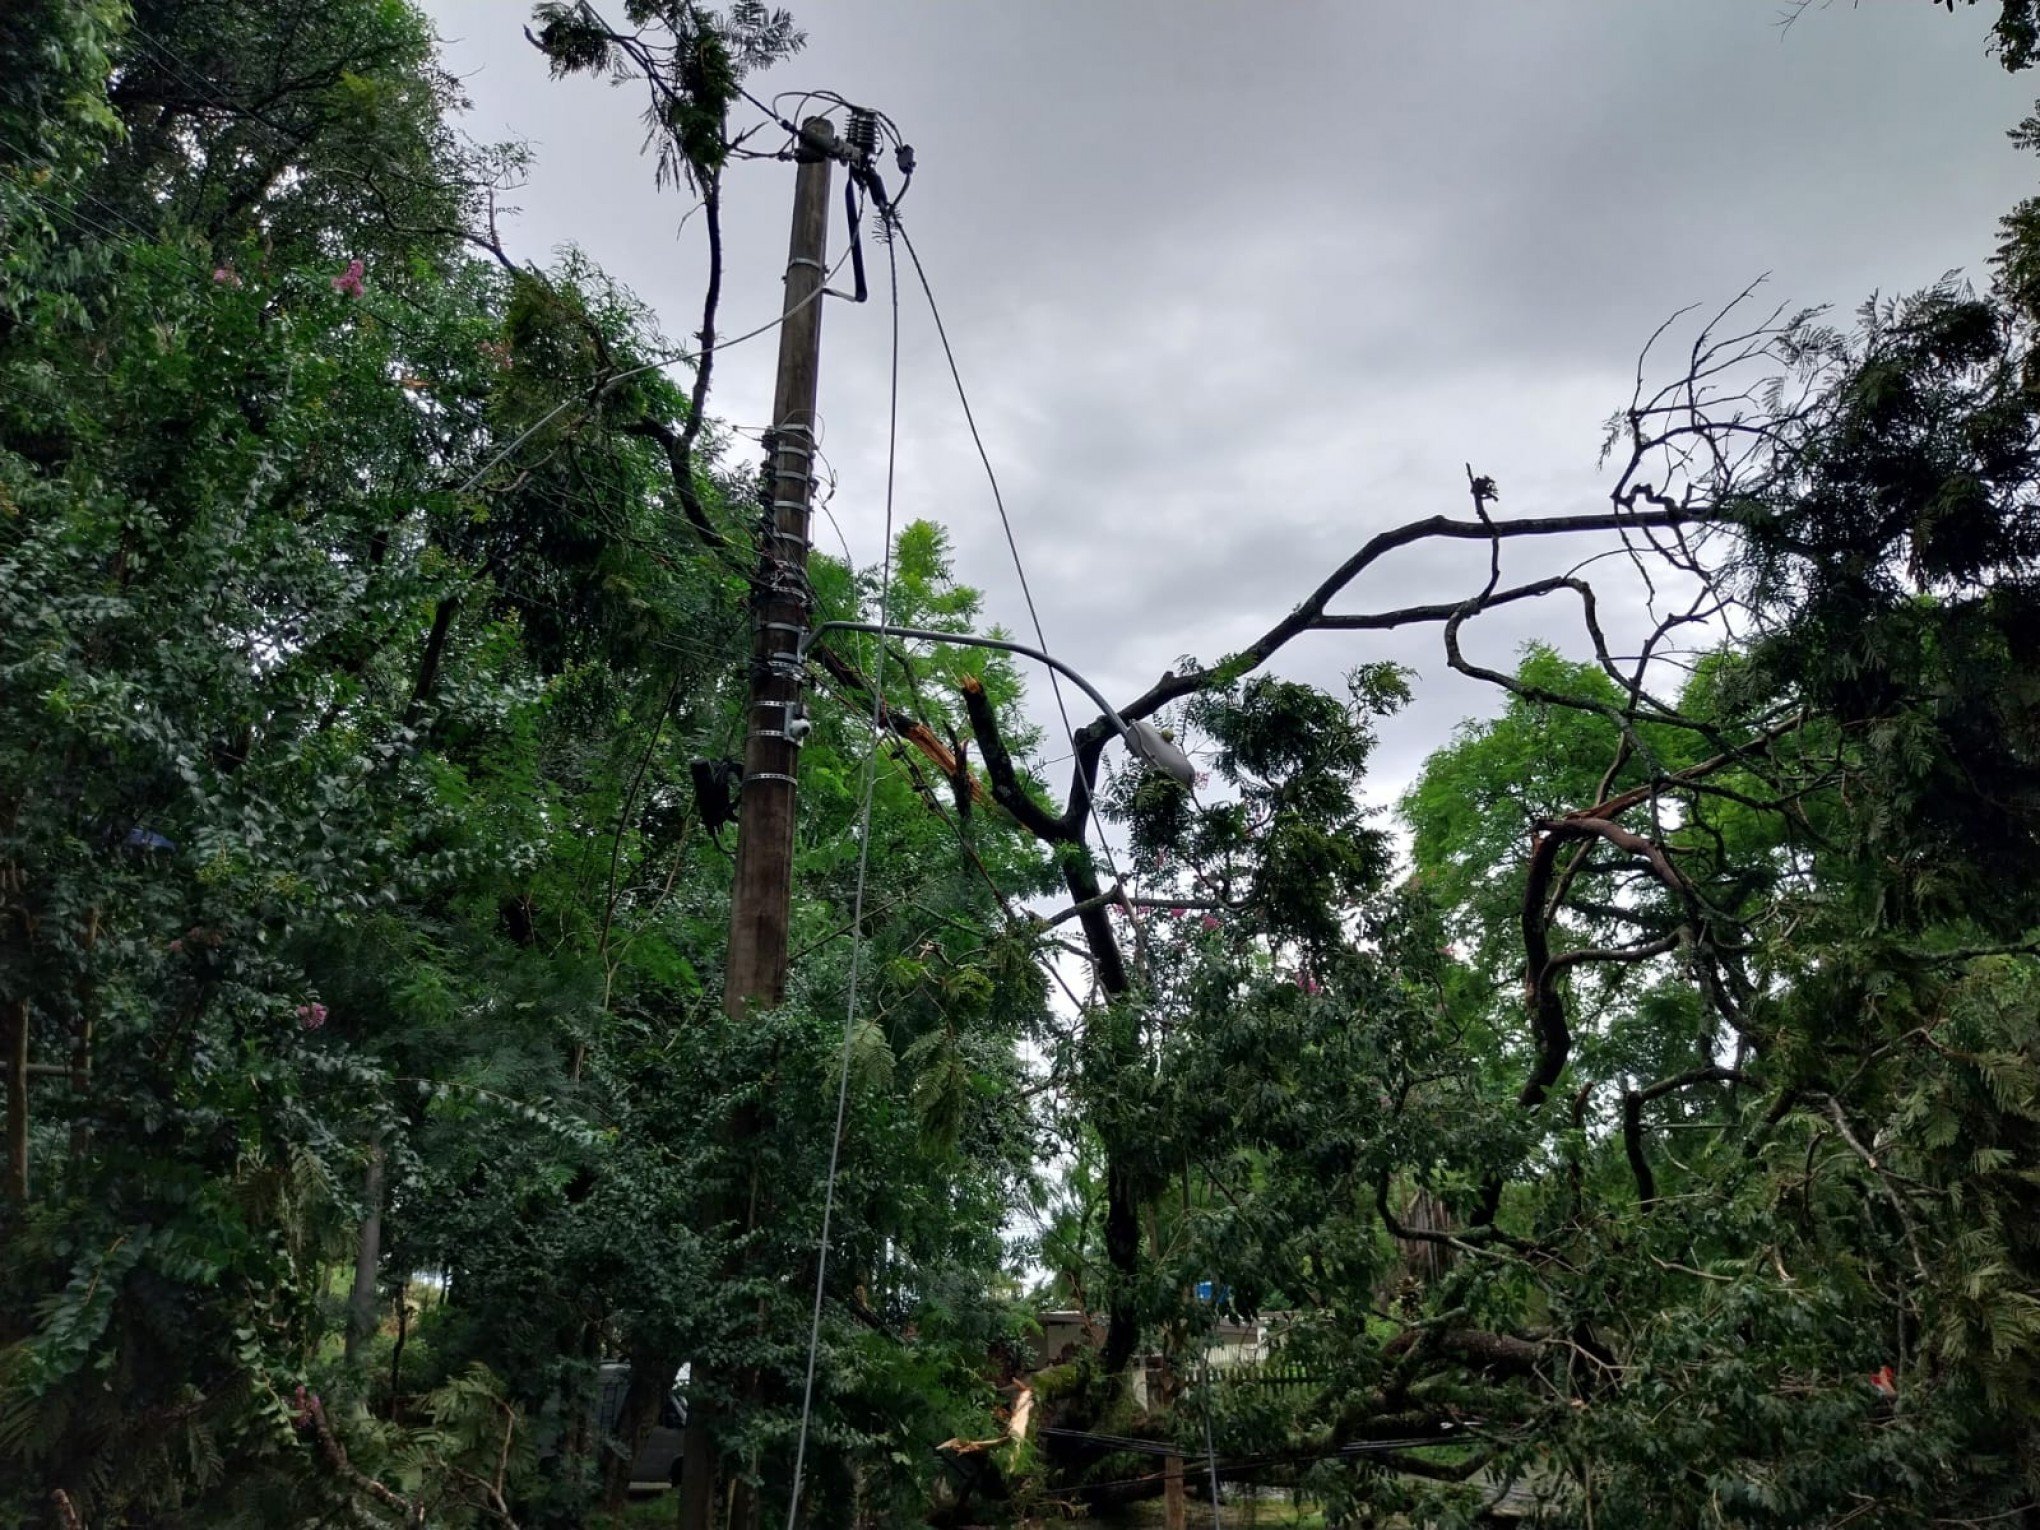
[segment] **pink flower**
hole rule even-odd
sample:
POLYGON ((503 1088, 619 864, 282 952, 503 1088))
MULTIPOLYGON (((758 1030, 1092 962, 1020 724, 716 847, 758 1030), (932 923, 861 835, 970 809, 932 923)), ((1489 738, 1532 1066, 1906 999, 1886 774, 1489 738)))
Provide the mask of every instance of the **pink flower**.
POLYGON ((1296 985, 1308 996, 1316 996, 1322 993, 1322 985, 1305 969, 1299 969, 1295 976, 1296 985))
POLYGON ((235 288, 243 287, 242 280, 229 263, 216 267, 212 273, 212 280, 215 284, 235 288))
POLYGON ((296 1007, 295 1014, 302 1029, 315 1030, 323 1026, 328 1016, 328 1008, 322 1003, 314 1001, 296 1007))
POLYGON ((1180 906, 1172 906, 1169 911, 1170 917, 1179 920, 1187 916, 1188 912, 1187 908, 1180 906))
POLYGON ((343 273, 330 279, 333 290, 355 298, 362 297, 364 289, 364 263, 359 257, 350 261, 343 273))
POLYGON ((1200 923, 1203 930, 1208 931, 1214 931, 1220 928, 1220 922, 1216 916, 1208 912, 1202 915, 1200 923))
POLYGON ((171 940, 168 946, 169 951, 173 953, 182 953, 184 946, 183 937, 178 937, 171 940))

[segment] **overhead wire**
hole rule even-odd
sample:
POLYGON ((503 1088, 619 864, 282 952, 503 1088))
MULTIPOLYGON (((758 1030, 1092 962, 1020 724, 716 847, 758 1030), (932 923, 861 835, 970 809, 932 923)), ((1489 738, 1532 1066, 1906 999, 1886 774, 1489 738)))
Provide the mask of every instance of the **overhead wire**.
MULTIPOLYGON (((672 365, 699 360, 702 352, 682 347, 662 352, 641 364, 603 379, 589 393, 572 395, 562 400, 492 455, 453 490, 456 495, 466 494, 548 425, 578 404, 591 408, 604 395, 633 378, 672 365)), ((226 110, 239 109, 166 43, 137 26, 128 31, 177 81, 226 110)), ((716 344, 718 350, 729 349, 777 329, 822 294, 819 289, 772 319, 716 344)), ((654 646, 701 658, 702 653, 670 640, 655 640, 654 646)), ((258 112, 247 114, 277 134, 288 136, 286 129, 258 112)), ((848 258, 846 251, 824 279, 833 278, 848 258)), ((365 161, 355 160, 356 169, 367 169, 365 161)), ((108 208, 110 214, 121 217, 117 209, 108 208)), ((121 219, 146 234, 129 219, 121 219)), ((110 232, 94 224, 103 235, 110 232)), ((477 569, 469 579, 480 577, 477 569)), ((55 212, 68 211, 53 205, 55 212)), ((464 411, 448 409, 458 416, 464 411)))
MULTIPOLYGON (((138 43, 177 82, 227 112, 248 117, 284 139, 294 139, 297 135, 259 110, 240 106, 227 98, 197 67, 161 39, 139 25, 129 24, 125 34, 138 43)), ((95 203, 151 241, 158 237, 114 208, 94 198, 95 203)), ((353 150, 344 147, 335 157, 343 162, 350 161, 355 170, 365 175, 370 173, 371 166, 353 150)), ((439 405, 451 414, 460 415, 464 412, 440 399, 439 405)), ((474 487, 471 479, 458 493, 474 487)))
MULTIPOLYGON (((179 83, 207 98, 216 106, 234 116, 253 120, 286 141, 301 145, 304 141, 302 134, 274 120, 262 110, 248 104, 231 101, 205 77, 205 72, 183 57, 162 40, 134 23, 130 17, 124 33, 140 42, 179 83)), ((325 145, 335 160, 371 180, 378 171, 388 171, 416 182, 420 177, 406 177, 385 161, 372 161, 350 142, 325 145)))
MULTIPOLYGON (((812 508, 827 520, 843 551, 845 567, 854 570, 855 564, 848 540, 841 525, 830 506, 840 483, 840 476, 819 442, 826 438, 825 419, 817 413, 815 420, 818 433, 813 455, 821 464, 824 472, 827 492, 816 500, 812 508)), ((731 432, 746 439, 756 439, 762 446, 768 439, 771 431, 759 427, 729 426, 731 432)))
POLYGON ((737 91, 750 103, 789 135, 789 143, 771 157, 788 157, 801 139, 801 128, 789 117, 780 112, 779 103, 792 96, 796 100, 795 113, 804 110, 808 101, 819 100, 829 103, 830 111, 820 114, 826 117, 837 111, 866 115, 885 132, 895 151, 897 165, 903 176, 901 184, 882 204, 886 209, 896 209, 911 188, 914 165, 914 152, 891 117, 878 109, 859 105, 835 92, 823 90, 798 91, 790 90, 776 93, 769 104, 740 84, 737 91))
MULTIPOLYGON (((127 31, 181 83, 226 110, 239 110, 224 95, 193 71, 194 67, 159 38, 136 25, 127 31)), ((482 465, 453 491, 457 494, 469 493, 486 475, 561 414, 585 401, 579 395, 561 401, 482 465)), ((603 380, 585 400, 590 406, 607 392, 634 377, 669 365, 699 360, 701 352, 678 347, 641 365, 603 380)), ((777 318, 716 345, 716 350, 727 349, 773 330, 814 299, 818 292, 782 313, 777 318)), ((280 135, 289 136, 287 130, 260 113, 249 110, 247 115, 280 135)), ((366 171, 367 163, 356 158, 354 167, 366 171)), ((840 258, 830 276, 842 265, 840 258)))
MULTIPOLYGON (((986 476, 1037 642, 1044 652, 1050 649, 998 479, 979 429, 950 339, 924 266, 903 221, 895 218, 890 225, 906 248, 927 303, 969 433, 986 476)), ((1090 782, 1083 782, 1086 811, 1096 831, 1099 845, 1113 882, 1125 885, 1097 803, 1097 794, 1090 782)), ((1050 669, 1050 684, 1063 730, 1073 755, 1080 751, 1074 730, 1058 675, 1050 669)), ((1130 912, 1128 917, 1137 921, 1138 916, 1130 912)))
MULTIPOLYGON (((664 367, 699 360, 701 352, 678 347, 601 381, 590 394, 565 398, 492 455, 454 489, 457 495, 473 491, 486 476, 561 415, 581 403, 591 407, 600 397, 633 378, 664 367)), ((127 34, 178 83, 224 110, 241 111, 203 73, 162 39, 139 26, 131 26, 127 34)), ((23 190, 74 229, 111 240, 119 238, 117 231, 74 206, 58 201, 49 191, 26 185, 23 190)), ((774 330, 822 295, 819 289, 772 319, 717 344, 717 349, 728 349, 774 330)), ((158 237, 124 212, 86 193, 83 199, 147 240, 158 237)), ((258 111, 244 113, 274 133, 288 136, 287 130, 258 111)), ((0 137, 0 144, 28 161, 32 157, 17 144, 0 137)), ((826 275, 824 285, 840 271, 849 254, 844 253, 826 275)), ((356 168, 366 170, 366 162, 356 160, 356 168)), ((681 645, 664 644, 678 651, 681 645)), ((846 560, 850 552, 844 540, 846 560)))
MULTIPOLYGON (((259 112, 238 107, 226 97, 191 64, 161 39, 138 26, 129 26, 126 34, 139 41, 180 84, 202 95, 221 108, 247 115, 279 135, 290 136, 288 130, 259 112)), ((681 348, 668 352, 648 363, 610 378, 600 388, 605 390, 633 377, 666 365, 699 359, 700 352, 681 348)), ((721 349, 740 344, 777 327, 812 300, 812 296, 782 313, 775 319, 727 340, 717 341, 716 348, 721 349)), ((578 400, 568 400, 512 444, 512 449, 578 400)), ((367 160, 356 158, 350 150, 337 157, 352 160, 356 169, 369 169, 367 160)), ((148 237, 154 237, 112 208, 106 210, 148 237)), ((840 258, 828 274, 831 279, 840 269, 846 256, 840 258)), ((463 485, 459 493, 472 488, 480 475, 476 475, 463 485)), ((755 105, 763 105, 746 90, 744 95, 755 105)), ((484 466, 484 473, 501 460, 500 456, 484 466)), ((596 14, 584 4, 592 17, 596 14)))
MULTIPOLYGON (((49 211, 108 240, 115 240, 121 237, 116 231, 58 198, 52 191, 30 184, 20 184, 20 191, 39 202, 49 211)), ((89 193, 80 191, 80 199, 132 230, 143 239, 154 243, 159 233, 148 229, 120 209, 89 193)), ((19 156, 25 164, 36 157, 30 152, 6 137, 0 137, 0 146, 19 156)))

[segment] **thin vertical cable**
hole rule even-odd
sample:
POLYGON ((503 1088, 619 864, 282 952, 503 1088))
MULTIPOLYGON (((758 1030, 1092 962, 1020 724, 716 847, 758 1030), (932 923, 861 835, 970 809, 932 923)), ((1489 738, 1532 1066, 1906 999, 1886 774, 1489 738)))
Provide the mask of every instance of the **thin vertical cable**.
MULTIPOLYGON (((847 1117, 847 1093, 855 1036, 872 811, 880 737, 884 722, 885 642, 880 638, 874 670, 870 744, 865 757, 859 816, 859 847, 853 901, 846 1015, 820 1237, 798 1440, 788 1507, 787 1530, 794 1530, 799 1510, 810 1427, 835 1190, 847 1117)), ((899 386, 899 315, 896 244, 888 239, 891 297, 891 370, 879 626, 889 626, 899 386)))
POLYGON ((1219 1488, 1212 1421, 1212 1398, 1209 1360, 1211 1343, 1218 1323, 1218 1287, 1214 1278, 1212 1291, 1213 1321, 1207 1333, 1200 1361, 1200 1389, 1203 1395, 1203 1426, 1207 1451, 1207 1473, 1212 1513, 1213 1530, 1222 1530, 1219 1488))

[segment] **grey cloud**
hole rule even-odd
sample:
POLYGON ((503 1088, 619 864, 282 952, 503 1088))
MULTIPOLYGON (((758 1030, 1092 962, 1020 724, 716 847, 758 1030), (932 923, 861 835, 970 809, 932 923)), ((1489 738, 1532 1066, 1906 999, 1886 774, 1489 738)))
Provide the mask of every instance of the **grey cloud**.
MULTIPOLYGON (((825 85, 890 111, 921 153, 906 216, 936 284, 1056 650, 1119 695, 1135 694, 1186 651, 1211 659, 1263 629, 1375 529, 1465 504, 1463 461, 1500 478, 1509 513, 1572 511, 1600 502, 1599 423, 1625 399, 1637 348, 1674 308, 1720 302, 1765 270, 1778 301, 1853 305, 1874 288, 1904 290, 1988 256, 1997 215, 2033 184, 2033 166, 2003 140, 2031 97, 1983 55, 1985 17, 1918 4, 1813 8, 1781 35, 1775 6, 1548 0, 1544 3, 1219 5, 792 0, 812 42, 769 86, 825 85)), ((525 8, 511 0, 428 0, 476 100, 475 131, 534 138, 540 158, 511 239, 528 250, 571 239, 655 304, 675 336, 695 328, 701 272, 698 228, 673 238, 684 200, 652 194, 632 94, 581 81, 552 84, 517 32, 525 8)), ((904 273, 899 510, 951 528, 961 577, 986 589, 988 619, 1024 631, 1026 610, 911 273, 904 273)), ((822 405, 842 486, 834 510, 863 558, 878 552, 888 331, 881 303, 829 311, 822 405)), ((1418 705, 1383 732, 1384 788, 1494 697, 1445 673, 1435 631, 1311 637, 1282 659, 1283 671, 1327 685, 1365 658, 1396 657, 1424 675, 1418 705)), ((789 186, 782 166, 753 163, 731 174, 726 332, 775 311, 789 186)), ((1466 545, 1404 552, 1355 591, 1350 609, 1465 594, 1485 573, 1480 550, 1466 545)), ((718 412, 758 424, 770 402, 771 339, 726 354, 718 369, 718 412)), ((1473 640, 1493 663, 1575 614, 1494 613, 1473 640)), ((1618 625, 1636 592, 1610 589, 1618 625)), ((1512 550, 1511 576, 1546 566, 1512 550)), ((1036 713, 1055 732, 1044 687, 1036 713)))

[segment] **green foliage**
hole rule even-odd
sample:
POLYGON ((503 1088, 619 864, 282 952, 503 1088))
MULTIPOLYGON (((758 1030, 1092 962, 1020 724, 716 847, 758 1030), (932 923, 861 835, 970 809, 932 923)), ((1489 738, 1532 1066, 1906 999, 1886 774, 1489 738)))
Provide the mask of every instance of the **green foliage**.
MULTIPOLYGON (((2030 67, 2040 49, 2040 4, 2033 0, 1998 0, 1998 15, 1992 25, 1993 48, 1998 54, 2005 69, 2016 72, 2030 67)), ((1937 0, 1950 11, 1954 10, 1955 0, 1937 0)), ((1967 4, 1974 6, 1979 0, 1967 0, 1967 4)))
POLYGON ((626 0, 624 14, 633 32, 615 32, 582 0, 541 0, 533 9, 538 47, 548 55, 555 76, 584 72, 621 76, 635 66, 651 84, 653 103, 647 113, 648 141, 659 143, 658 178, 702 188, 713 184, 728 160, 727 116, 748 73, 792 56, 805 42, 788 12, 748 0, 718 12, 686 0, 626 0))
MULTIPOLYGON (((1721 521, 1679 554, 1736 623, 1662 703, 1607 657, 1526 649, 1496 716, 1463 726, 1403 797, 1411 875, 1398 886, 1363 853, 1357 779, 1366 757, 1328 697, 1238 675, 1189 710, 1229 791, 1212 803, 1147 782, 1119 793, 1148 885, 1185 901, 1140 929, 1145 1006, 1084 1120, 1142 1176, 1149 1331, 1178 1355, 1200 1348, 1196 1282, 1223 1284, 1241 1313, 1282 1311, 1281 1354, 1319 1382, 1292 1420, 1213 1403, 1220 1455, 1297 1450, 1475 1424, 1470 1451, 1424 1447, 1404 1463, 1428 1477, 1477 1468, 1480 1493, 1346 1460, 1321 1460, 1303 1478, 1334 1514, 1467 1523, 1482 1495, 1512 1481, 1551 1524, 1774 1525, 1981 1523, 2023 1512, 2040 1477, 2040 1264, 2035 1258, 2040 792, 2035 792, 2035 496, 2040 490, 2028 209, 2009 222, 1997 287, 1983 295, 1952 283, 1867 307, 1847 333, 1802 320, 1777 337, 1778 382, 1680 420, 1715 456, 1686 492, 1721 521), (1344 844, 1282 831, 1290 801, 1344 844)), ((1057 1224, 1057 1274, 1080 1290, 1095 1248, 1080 1214, 1057 1224)))
POLYGON ((12 62, 5 81, 0 84, 0 167, 33 174, 46 158, 62 156, 79 134, 107 137, 119 126, 105 99, 104 84, 124 7, 115 0, 24 0, 0 17, 0 51, 12 62))
MULTIPOLYGON (((598 1362, 613 1355, 757 1384, 695 1400, 732 1409, 729 1467, 777 1473, 797 1404, 843 1015, 864 713, 821 703, 805 759, 795 1001, 762 1024, 733 1025, 718 1006, 730 862, 697 821, 688 763, 739 744, 748 635, 740 560, 703 542, 646 421, 683 418, 686 395, 644 362, 671 350, 642 306, 572 252, 546 272, 463 255, 504 155, 460 149, 424 17, 402 3, 161 4, 9 9, 4 135, 34 154, 0 161, 0 799, 0 1017, 24 1016, 36 1074, 30 1081, 27 1199, 0 1206, 0 1521, 43 1514, 59 1488, 89 1524, 300 1524, 386 1512, 393 1493, 437 1524, 583 1522, 611 1448, 588 1425, 598 1362), (371 1233, 381 1242, 367 1316, 382 1329, 343 1348, 345 1273, 371 1233), (718 1123, 769 1102, 769 1131, 739 1153, 718 1123), (718 1224, 713 1207, 750 1202, 755 1226, 718 1224), (329 1449, 298 1390, 323 1397, 329 1449)), ((906 761, 881 757, 863 966, 811 1471, 883 1449, 871 1503, 925 1504, 939 1438, 987 1428, 986 1346, 1006 1332, 1003 1227, 1036 1161, 1016 1048, 1040 1021, 1045 979, 997 900, 1041 885, 1042 858, 996 820, 959 827, 906 761)), ((697 87, 713 94, 793 45, 782 19, 742 6, 699 34, 697 87)), ((973 614, 932 527, 903 535, 896 609, 948 623, 973 614)), ((691 497, 733 539, 750 518, 750 486, 717 465, 708 428, 691 497)), ((845 615, 870 610, 874 579, 818 560, 815 582, 845 615)), ((990 669, 997 706, 1015 712, 1018 678, 990 669)))
MULTIPOLYGON (((693 464, 661 447, 692 406, 649 312, 580 255, 519 267, 483 216, 516 151, 463 147, 424 17, 399 0, 27 5, 0 24, 0 837, 0 1028, 34 1065, 0 1221, 0 1521, 38 1523, 60 1490, 89 1524, 585 1523, 629 1453, 591 1421, 602 1363, 622 1356, 649 1397, 684 1363, 727 1473, 781 1493, 793 1447, 839 1078, 847 1082, 809 1457, 814 1520, 915 1522, 943 1508, 937 1442, 997 1432, 995 1383, 1026 1333, 1006 1231, 1024 1208, 1057 1299, 1125 1316, 1188 1377, 1218 1311, 1288 1311, 1280 1358, 1313 1380, 1294 1398, 1197 1383, 1148 1417, 1092 1358, 1037 1379, 1043 1412, 1240 1454, 1293 1450, 1331 1514, 1464 1524, 1503 1480, 1540 1499, 1548 1524, 1984 1523, 2020 1512, 2040 1477, 2040 736, 2034 215, 2015 210, 1989 293, 1949 285, 1780 335, 1762 417, 1688 423, 1760 439, 1691 483, 1716 520, 1680 552, 1739 624, 1663 703, 1602 655, 1526 650, 1496 716, 1463 727, 1404 796, 1408 867, 1363 792, 1377 721, 1408 698, 1400 670, 1357 669, 1344 698, 1231 661, 1169 721, 1210 766, 1196 791, 1142 771, 1106 783, 1145 904, 1091 912, 1123 939, 1128 991, 1051 1004, 1052 934, 1017 901, 1089 874, 1087 845, 1038 846, 976 789, 959 693, 980 688, 1029 786, 1019 670, 986 651, 836 634, 804 750, 789 1000, 737 1023, 719 1003, 731 860, 700 822, 689 766, 741 748, 751 488, 703 419, 693 464), (1335 1446, 1445 1428, 1410 1458, 1345 1458, 1335 1446), (867 762, 875 766, 869 846, 856 843, 867 762)), ((711 190, 732 164, 725 117, 744 79, 800 46, 783 12, 629 0, 616 33, 585 7, 541 6, 540 39, 560 73, 625 67, 652 83, 663 172, 711 190)), ((983 619, 937 525, 912 524, 878 573, 813 559, 818 614, 963 632, 983 619)), ((1065 1466, 1039 1441, 1011 1453, 1025 1507, 1065 1466)), ((2031 7, 2007 4, 1997 32, 2008 66, 2032 53, 2031 7)))

